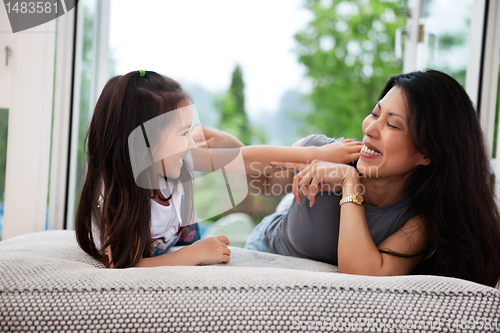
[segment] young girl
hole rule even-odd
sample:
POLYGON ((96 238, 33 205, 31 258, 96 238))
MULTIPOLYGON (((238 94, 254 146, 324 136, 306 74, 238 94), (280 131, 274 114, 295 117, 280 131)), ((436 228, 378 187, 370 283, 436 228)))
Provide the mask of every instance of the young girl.
POLYGON ((228 238, 220 236, 199 240, 177 251, 159 256, 175 244, 188 244, 193 241, 195 216, 192 203, 191 171, 189 163, 184 163, 178 154, 185 155, 194 145, 191 135, 192 114, 174 111, 190 105, 189 97, 176 81, 153 72, 136 71, 123 76, 114 77, 106 85, 97 103, 87 136, 88 171, 78 207, 75 225, 78 242, 82 249, 109 267, 121 268, 135 266, 186 265, 212 264, 229 261, 228 238), (129 139, 136 129, 144 129, 148 128, 148 142, 151 154, 167 156, 162 160, 161 166, 157 163, 148 168, 136 180, 133 170, 137 156, 130 156, 129 139), (166 126, 147 126, 147 122, 154 124, 166 118, 161 115, 172 115, 169 123, 160 123, 166 126), (163 148, 177 151, 161 151, 153 142, 165 141, 163 148), (137 186, 140 181, 147 182, 151 186, 137 186))
MULTIPOLYGON (((75 224, 77 239, 82 249, 109 267, 121 268, 135 266, 140 267, 172 265, 202 265, 228 262, 231 251, 227 247, 229 242, 225 235, 199 240, 191 244, 196 229, 192 229, 196 220, 193 207, 192 166, 198 171, 213 172, 223 167, 239 153, 240 149, 203 149, 199 143, 196 149, 191 130, 193 119, 193 109, 188 95, 176 81, 153 72, 136 71, 123 76, 112 78, 106 85, 97 103, 87 136, 88 171, 78 207, 75 224), (165 253, 172 245, 189 245, 172 253, 165 253)), ((280 170, 273 167, 270 162, 276 160, 295 162, 308 162, 316 158, 337 163, 346 163, 358 159, 361 144, 351 139, 319 147, 287 147, 253 146, 241 148, 244 164, 243 172, 255 179, 280 170)), ((225 133, 225 137, 239 145, 236 139, 225 133)), ((242 172, 229 167, 226 172, 242 172)), ((212 143, 207 139, 207 146, 212 143)))

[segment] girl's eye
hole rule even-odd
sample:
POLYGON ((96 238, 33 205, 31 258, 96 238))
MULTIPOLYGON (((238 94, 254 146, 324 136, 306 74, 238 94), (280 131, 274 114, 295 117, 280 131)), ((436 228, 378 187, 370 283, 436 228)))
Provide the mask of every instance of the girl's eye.
POLYGON ((373 111, 369 114, 375 117, 378 117, 378 115, 376 115, 373 111))

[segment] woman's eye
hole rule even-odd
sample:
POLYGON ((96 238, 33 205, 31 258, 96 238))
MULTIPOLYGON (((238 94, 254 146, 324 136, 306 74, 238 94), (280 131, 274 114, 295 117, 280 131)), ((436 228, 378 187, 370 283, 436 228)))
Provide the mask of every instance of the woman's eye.
POLYGON ((369 114, 375 117, 378 117, 378 115, 376 115, 373 111, 369 114))
POLYGON ((189 131, 187 131, 183 133, 182 136, 186 136, 188 132, 189 131))
POLYGON ((387 123, 388 126, 395 129, 399 129, 399 127, 392 125, 389 123, 387 123))

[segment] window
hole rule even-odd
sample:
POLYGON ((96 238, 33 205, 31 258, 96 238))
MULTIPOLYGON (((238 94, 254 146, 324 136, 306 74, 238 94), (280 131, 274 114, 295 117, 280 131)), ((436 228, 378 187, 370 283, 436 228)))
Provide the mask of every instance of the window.
POLYGON ((5 174, 6 168, 7 144, 8 122, 8 109, 0 109, 0 239, 1 239, 3 223, 4 207, 5 174))

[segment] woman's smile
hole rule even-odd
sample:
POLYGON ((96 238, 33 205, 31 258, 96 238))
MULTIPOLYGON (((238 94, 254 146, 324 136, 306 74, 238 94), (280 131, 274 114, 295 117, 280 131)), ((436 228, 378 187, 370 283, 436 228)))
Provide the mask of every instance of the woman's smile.
POLYGON ((379 152, 370 148, 364 144, 363 145, 360 152, 361 157, 366 158, 376 158, 381 156, 383 155, 379 152))

